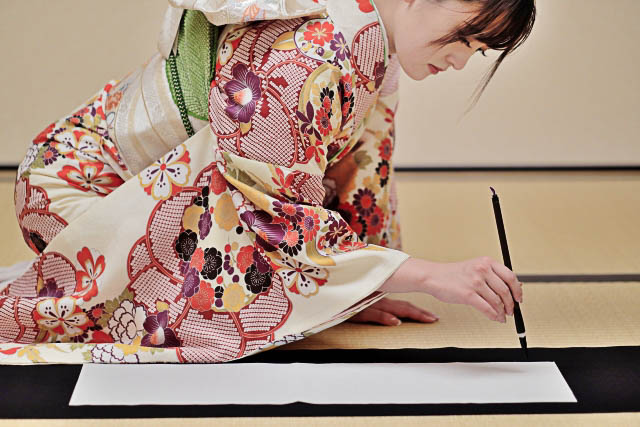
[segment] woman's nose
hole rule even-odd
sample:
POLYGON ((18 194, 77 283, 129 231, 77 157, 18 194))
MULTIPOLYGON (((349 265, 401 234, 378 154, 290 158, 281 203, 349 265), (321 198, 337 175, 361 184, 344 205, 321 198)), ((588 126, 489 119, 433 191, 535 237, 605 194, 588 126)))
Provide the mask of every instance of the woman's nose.
POLYGON ((448 55, 447 60, 452 66, 456 70, 462 70, 466 65, 469 59, 474 53, 475 51, 465 46, 464 46, 459 49, 456 49, 456 51, 452 52, 448 55))
POLYGON ((473 52, 469 53, 465 51, 464 53, 460 53, 449 55, 448 61, 452 66, 455 70, 462 70, 466 65, 470 57, 472 56, 473 52))

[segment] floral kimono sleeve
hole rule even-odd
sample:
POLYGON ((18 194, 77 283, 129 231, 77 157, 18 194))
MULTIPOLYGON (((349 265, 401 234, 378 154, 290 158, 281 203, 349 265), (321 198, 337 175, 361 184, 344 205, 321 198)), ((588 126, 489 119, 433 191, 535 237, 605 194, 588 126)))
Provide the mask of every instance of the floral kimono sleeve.
MULTIPOLYGON (((324 181, 326 192, 325 205, 339 212, 352 229, 363 242, 400 250, 402 246, 401 242, 397 195, 392 157, 395 146, 395 113, 397 106, 397 84, 392 75, 387 75, 381 94, 372 110, 367 117, 366 129, 353 149, 337 161, 329 166, 324 181)), ((391 71, 400 65, 393 61, 390 67, 391 71)))
POLYGON ((306 21, 290 20, 233 29, 222 37, 222 50, 230 49, 219 57, 217 74, 210 96, 210 115, 211 129, 217 138, 219 153, 218 170, 226 180, 239 221, 253 247, 254 270, 247 278, 247 289, 258 292, 275 283, 282 284, 293 304, 290 321, 281 328, 288 333, 299 333, 324 323, 340 313, 346 317, 365 307, 357 303, 374 292, 409 256, 399 251, 364 243, 338 211, 322 207, 326 192, 323 183, 328 160, 348 151, 354 124, 353 70, 347 55, 340 56, 339 46, 333 53, 334 63, 301 52, 296 43, 304 39, 311 30, 334 30, 328 18, 306 21))

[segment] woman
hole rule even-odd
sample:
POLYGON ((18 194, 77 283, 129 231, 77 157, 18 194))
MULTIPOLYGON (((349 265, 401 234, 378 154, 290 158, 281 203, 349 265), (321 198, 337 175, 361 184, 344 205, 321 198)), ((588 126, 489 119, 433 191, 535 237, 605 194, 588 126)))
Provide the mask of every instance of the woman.
POLYGON ((412 305, 383 299, 387 292, 427 292, 445 302, 470 304, 495 321, 512 312, 514 298, 521 300, 521 284, 507 267, 487 257, 457 263, 441 264, 415 259, 401 252, 392 162, 397 84, 400 67, 415 80, 451 67, 461 69, 476 50, 503 49, 489 79, 503 58, 528 36, 535 12, 532 0, 291 0, 211 1, 173 0, 165 20, 158 53, 141 68, 118 82, 111 82, 77 111, 46 128, 35 140, 19 169, 15 196, 18 218, 25 240, 40 257, 0 295, 0 356, 2 363, 55 363, 220 362, 237 359, 306 337, 345 320, 397 323, 396 315, 435 322, 435 316, 412 305))

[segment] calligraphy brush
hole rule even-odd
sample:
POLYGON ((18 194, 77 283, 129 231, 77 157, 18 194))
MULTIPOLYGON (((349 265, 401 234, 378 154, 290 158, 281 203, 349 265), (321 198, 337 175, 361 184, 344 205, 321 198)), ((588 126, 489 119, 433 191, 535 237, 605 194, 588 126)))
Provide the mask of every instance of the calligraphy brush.
MULTIPOLYGON (((492 200, 500 242, 504 264, 508 268, 513 271, 510 258, 502 216, 498 197, 493 187, 489 187, 493 193, 492 200)), ((528 356, 525 327, 518 302, 514 298, 514 316, 517 332, 521 347, 524 351, 526 359, 528 360, 528 356)))

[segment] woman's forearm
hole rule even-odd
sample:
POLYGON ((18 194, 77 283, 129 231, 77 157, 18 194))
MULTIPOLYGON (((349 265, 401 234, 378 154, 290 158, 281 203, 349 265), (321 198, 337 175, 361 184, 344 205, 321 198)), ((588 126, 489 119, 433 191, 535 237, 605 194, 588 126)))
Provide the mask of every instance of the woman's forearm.
POLYGON ((416 258, 409 258, 394 272, 378 290, 383 292, 394 293, 419 292, 426 292, 428 276, 429 276, 429 267, 434 263, 416 258))

